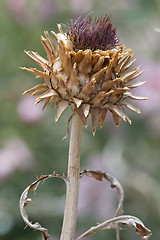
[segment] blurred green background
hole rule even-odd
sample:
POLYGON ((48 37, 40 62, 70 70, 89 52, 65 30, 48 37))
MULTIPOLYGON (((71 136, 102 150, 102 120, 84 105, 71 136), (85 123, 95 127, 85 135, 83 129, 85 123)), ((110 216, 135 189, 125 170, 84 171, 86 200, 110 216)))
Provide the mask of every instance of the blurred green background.
MULTIPOLYGON (((24 50, 30 50, 37 51, 45 57, 45 53, 40 42, 40 37, 45 30, 57 32, 57 23, 67 23, 73 17, 84 16, 93 11, 92 17, 110 14, 121 41, 125 46, 134 49, 136 60, 135 65, 141 65, 145 72, 138 79, 147 81, 145 85, 136 90, 137 95, 150 97, 148 101, 134 103, 142 110, 142 115, 130 114, 133 123, 131 127, 123 121, 117 130, 109 114, 101 131, 98 129, 95 137, 92 136, 90 126, 83 130, 81 157, 81 169, 85 168, 105 171, 115 176, 123 185, 125 192, 124 213, 139 217, 152 232, 152 239, 159 239, 160 231, 160 106, 160 0, 71 0, 4 0, 0 0, 0 240, 41 240, 40 232, 35 232, 28 228, 24 230, 24 224, 19 211, 19 199, 23 190, 41 174, 48 174, 55 170, 58 173, 66 173, 69 138, 62 140, 66 133, 66 123, 71 111, 66 111, 56 125, 54 121, 55 113, 54 109, 41 112, 41 106, 34 106, 34 99, 29 96, 21 96, 22 92, 40 82, 30 74, 19 69, 19 66, 36 67, 35 63, 25 55, 24 50)), ((117 203, 115 190, 110 188, 108 183, 101 183, 85 178, 81 180, 80 187, 79 214, 77 228, 77 236, 91 226, 113 216, 117 203)), ((62 180, 50 179, 38 188, 36 195, 32 194, 33 201, 27 209, 31 220, 40 222, 43 226, 48 227, 52 239, 59 239, 65 198, 65 185, 62 180)), ((115 230, 104 230, 97 233, 87 239, 115 239, 115 230)), ((133 228, 121 232, 121 239, 126 240, 140 239, 133 228)))

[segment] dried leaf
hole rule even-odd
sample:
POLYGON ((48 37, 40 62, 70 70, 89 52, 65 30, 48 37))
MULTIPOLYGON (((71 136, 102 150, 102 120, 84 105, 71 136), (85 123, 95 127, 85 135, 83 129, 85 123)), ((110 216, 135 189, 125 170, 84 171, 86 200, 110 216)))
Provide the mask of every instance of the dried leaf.
POLYGON ((136 231, 142 239, 143 240, 148 240, 152 234, 150 230, 144 226, 143 222, 139 219, 136 217, 128 215, 121 215, 123 212, 123 204, 124 194, 123 189, 119 182, 118 182, 116 178, 115 178, 109 174, 105 173, 106 172, 87 170, 85 170, 80 173, 80 178, 84 175, 91 177, 93 177, 97 180, 102 181, 103 178, 110 182, 111 183, 111 187, 116 188, 118 193, 118 206, 115 214, 113 218, 107 220, 102 223, 92 227, 87 231, 78 237, 76 240, 79 240, 94 233, 98 230, 109 229, 115 229, 116 231, 116 239, 118 240, 120 239, 119 234, 119 230, 124 230, 118 226, 118 224, 122 224, 127 225, 130 227, 132 226, 136 228, 136 231))
POLYGON ((123 215, 121 216, 115 217, 95 226, 91 227, 91 228, 76 239, 77 240, 79 240, 85 237, 90 235, 91 234, 96 233, 94 232, 98 230, 109 229, 117 229, 119 230, 118 224, 122 223, 120 224, 128 225, 128 227, 130 227, 132 226, 136 228, 136 232, 138 233, 141 238, 142 236, 142 240, 148 240, 152 234, 150 230, 144 226, 143 222, 139 219, 133 216, 127 215, 123 215))
POLYGON ((20 198, 20 209, 21 215, 26 225, 35 230, 37 230, 41 232, 43 237, 43 240, 49 240, 50 238, 50 234, 49 236, 47 228, 42 227, 38 222, 34 223, 31 222, 28 218, 28 216, 25 210, 25 207, 32 201, 29 197, 28 199, 28 194, 30 190, 34 191, 36 190, 38 186, 41 181, 43 182, 49 178, 54 177, 58 178, 62 178, 65 182, 67 182, 67 178, 64 176, 62 176, 53 172, 52 174, 48 175, 43 175, 34 182, 27 187, 23 192, 20 198))

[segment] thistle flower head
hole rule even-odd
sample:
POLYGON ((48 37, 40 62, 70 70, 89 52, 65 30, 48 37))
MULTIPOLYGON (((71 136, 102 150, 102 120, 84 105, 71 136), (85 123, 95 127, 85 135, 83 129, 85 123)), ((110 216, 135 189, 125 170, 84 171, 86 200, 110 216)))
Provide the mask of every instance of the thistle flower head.
POLYGON ((55 121, 57 122, 64 110, 70 105, 75 113, 79 115, 84 125, 87 126, 87 118, 91 114, 92 129, 94 135, 98 125, 103 126, 104 120, 108 111, 111 111, 116 126, 119 126, 120 120, 128 121, 131 125, 131 121, 125 111, 125 107, 140 114, 141 111, 126 101, 129 99, 142 100, 147 98, 135 96, 130 92, 130 90, 143 84, 144 82, 131 83, 133 80, 141 74, 138 67, 130 69, 135 61, 133 59, 133 51, 130 49, 125 49, 124 45, 119 45, 119 41, 108 17, 95 19, 92 25, 91 18, 83 19, 79 18, 75 21, 71 20, 67 27, 67 34, 64 33, 60 25, 58 24, 59 33, 51 32, 58 44, 58 52, 48 32, 44 32, 46 38, 41 37, 41 41, 45 49, 47 55, 47 59, 45 59, 35 52, 25 52, 41 67, 41 71, 34 68, 21 68, 36 75, 36 78, 41 78, 44 82, 39 84, 23 93, 33 92, 32 95, 39 95, 36 100, 36 104, 44 100, 43 110, 49 102, 50 104, 50 109, 53 105, 57 106, 57 111, 55 121))
POLYGON ((104 51, 114 48, 118 45, 119 41, 116 35, 116 31, 114 27, 114 29, 112 29, 112 24, 110 18, 106 16, 95 19, 93 23, 92 24, 91 17, 82 19, 81 18, 80 16, 76 21, 71 20, 67 27, 67 34, 70 40, 72 41, 74 50, 78 50, 81 49, 83 50, 90 49, 93 51, 100 49, 104 51))

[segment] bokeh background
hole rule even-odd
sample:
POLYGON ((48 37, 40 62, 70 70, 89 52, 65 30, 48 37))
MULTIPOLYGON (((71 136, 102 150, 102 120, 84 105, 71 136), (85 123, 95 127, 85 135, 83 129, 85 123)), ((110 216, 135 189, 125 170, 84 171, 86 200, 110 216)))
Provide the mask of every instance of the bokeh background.
MULTIPOLYGON (((160 0, 154 0, 51 0, 0 0, 0 240, 41 240, 40 232, 35 232, 28 228, 24 230, 24 225, 19 212, 19 199, 23 190, 41 174, 49 174, 54 170, 58 173, 66 173, 69 138, 62 140, 66 133, 66 122, 72 112, 66 111, 57 124, 54 123, 55 109, 41 111, 41 105, 34 106, 34 99, 27 95, 21 96, 23 91, 40 82, 30 74, 19 69, 19 66, 35 67, 35 63, 25 55, 24 50, 34 50, 45 56, 43 48, 40 42, 40 35, 43 35, 44 30, 53 30, 57 32, 57 23, 67 23, 70 19, 80 16, 86 16, 89 12, 94 17, 109 14, 112 18, 121 42, 135 51, 136 65, 141 65, 145 72, 138 78, 147 83, 136 91, 138 95, 150 97, 148 101, 134 103, 143 111, 141 115, 130 113, 133 123, 132 125, 122 122, 118 130, 115 126, 110 115, 106 119, 103 129, 97 131, 96 136, 92 136, 90 126, 83 130, 81 157, 81 168, 107 171, 118 179, 124 187, 125 193, 124 209, 125 213, 139 217, 152 232, 152 239, 159 239, 160 233, 160 110, 160 0)), ((80 189, 79 214, 77 228, 78 235, 93 225, 113 216, 117 202, 116 191, 110 188, 109 184, 85 178, 81 180, 80 189)), ((62 180, 50 179, 38 188, 36 195, 32 194, 33 202, 27 209, 31 220, 38 221, 44 226, 48 227, 52 239, 59 239, 65 198, 65 185, 62 180)), ((115 239, 115 230, 103 230, 87 238, 92 240, 99 239, 115 239)), ((140 239, 133 228, 120 232, 123 240, 136 240, 140 239)))

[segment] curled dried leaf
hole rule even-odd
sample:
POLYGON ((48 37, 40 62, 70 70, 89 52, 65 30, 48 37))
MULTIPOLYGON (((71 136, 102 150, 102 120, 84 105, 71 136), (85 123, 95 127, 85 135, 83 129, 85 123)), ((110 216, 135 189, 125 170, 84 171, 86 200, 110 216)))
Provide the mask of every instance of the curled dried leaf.
POLYGON ((91 177, 93 177, 97 180, 102 182, 103 178, 110 182, 112 188, 116 188, 118 193, 118 206, 115 214, 114 217, 101 223, 96 226, 91 227, 90 229, 78 237, 76 240, 79 240, 94 233, 98 230, 109 229, 115 229, 116 231, 116 240, 120 240, 119 230, 123 230, 124 229, 119 227, 119 224, 127 225, 128 227, 132 227, 131 226, 136 228, 136 231, 142 239, 143 240, 148 240, 152 234, 150 230, 144 226, 143 222, 139 219, 136 217, 128 215, 120 215, 123 214, 123 204, 124 194, 123 189, 121 185, 116 178, 115 178, 109 174, 105 173, 106 172, 87 170, 85 170, 80 173, 80 178, 84 175, 91 177))
POLYGON ((136 232, 138 233, 141 238, 142 236, 142 240, 148 240, 152 234, 150 230, 144 226, 143 222, 139 219, 133 216, 127 215, 120 215, 122 216, 115 217, 95 226, 91 227, 91 228, 76 239, 77 240, 79 240, 94 233, 98 230, 109 229, 117 229, 119 230, 118 224, 122 223, 120 224, 128 225, 128 227, 134 227, 136 228, 136 232))
POLYGON ((23 192, 20 198, 20 209, 21 215, 26 225, 35 230, 37 230, 41 232, 43 237, 43 240, 49 240, 50 238, 50 234, 49 236, 47 228, 42 227, 38 222, 34 223, 31 222, 28 218, 28 216, 25 210, 25 207, 32 201, 29 197, 28 199, 28 194, 30 190, 35 191, 36 191, 37 188, 40 182, 43 182, 49 178, 54 177, 63 179, 66 183, 67 182, 67 178, 63 175, 64 176, 55 173, 54 171, 52 174, 48 175, 43 175, 27 187, 23 192))

